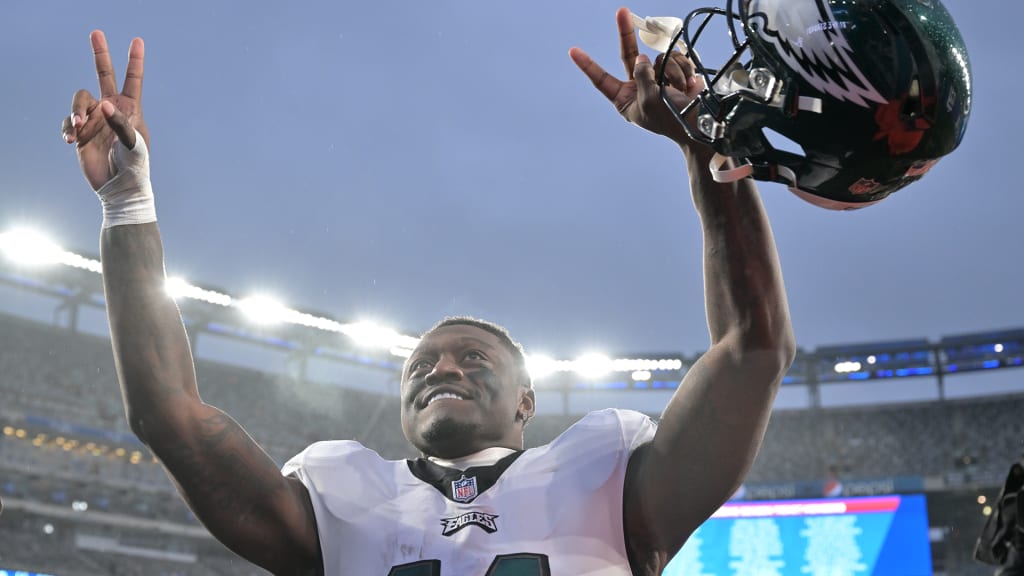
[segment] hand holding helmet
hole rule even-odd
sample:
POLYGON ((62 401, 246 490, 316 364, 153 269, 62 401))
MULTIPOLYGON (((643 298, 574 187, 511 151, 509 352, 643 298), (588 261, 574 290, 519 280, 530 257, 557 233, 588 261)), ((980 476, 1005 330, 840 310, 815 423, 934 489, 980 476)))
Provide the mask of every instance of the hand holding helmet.
POLYGON ((672 55, 676 46, 686 46, 697 76, 705 80, 706 87, 682 107, 674 95, 664 93, 663 101, 691 137, 746 168, 727 172, 711 168, 720 182, 751 175, 754 179, 784 183, 800 197, 816 205, 833 209, 849 209, 871 205, 924 176, 940 158, 955 150, 964 135, 971 108, 970 70, 965 47, 954 22, 939 0, 884 0, 877 2, 849 2, 841 0, 726 0, 726 8, 699 8, 683 19, 659 18, 637 19, 643 41, 672 55), (694 51, 707 24, 716 18, 725 18, 734 53, 725 63, 714 69, 694 51), (778 150, 767 137, 772 131, 797 144, 800 150, 778 150))
POLYGON ((662 102, 662 91, 679 107, 686 107, 703 88, 703 81, 695 75, 694 64, 679 51, 659 55, 653 65, 646 56, 639 53, 632 14, 624 8, 617 12, 616 17, 620 38, 621 57, 626 73, 626 80, 621 80, 611 75, 579 48, 570 49, 570 55, 576 64, 587 76, 598 90, 611 102, 625 119, 652 132, 666 136, 685 146, 693 142, 671 112, 662 102), (658 78, 655 69, 664 71, 658 78))

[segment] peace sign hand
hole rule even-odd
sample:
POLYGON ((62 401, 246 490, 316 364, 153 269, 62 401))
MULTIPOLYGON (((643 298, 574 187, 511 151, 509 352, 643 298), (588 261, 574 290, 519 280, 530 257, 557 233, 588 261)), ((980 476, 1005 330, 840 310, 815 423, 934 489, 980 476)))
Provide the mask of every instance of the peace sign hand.
POLYGON ((148 149, 149 143, 148 130, 143 119, 141 102, 143 77, 144 45, 141 38, 135 38, 130 45, 128 64, 122 91, 118 94, 115 75, 105 37, 101 31, 97 30, 90 34, 100 92, 100 100, 96 100, 90 92, 83 89, 76 92, 73 99, 71 114, 63 120, 62 132, 65 142, 76 145, 76 152, 85 178, 94 190, 98 190, 117 173, 111 157, 112 147, 118 139, 129 149, 134 149, 136 142, 136 131, 141 134, 148 149))
MULTIPOLYGON (((679 122, 661 99, 659 87, 656 80, 655 67, 660 67, 665 55, 661 53, 653 65, 645 55, 639 54, 636 35, 630 11, 621 7, 615 14, 620 38, 621 55, 627 78, 624 82, 608 73, 582 50, 574 47, 570 51, 571 58, 596 87, 616 108, 625 119, 652 132, 666 136, 685 147, 693 143, 679 122)), ((668 96, 680 110, 703 90, 703 79, 696 75, 693 63, 680 52, 673 51, 665 68, 668 96)))

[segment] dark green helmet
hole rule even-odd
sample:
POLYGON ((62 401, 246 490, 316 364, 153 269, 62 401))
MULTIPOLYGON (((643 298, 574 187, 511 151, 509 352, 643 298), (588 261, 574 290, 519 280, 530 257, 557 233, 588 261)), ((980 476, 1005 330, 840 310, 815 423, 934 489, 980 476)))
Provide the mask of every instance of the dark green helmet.
POLYGON ((690 136, 750 167, 729 175, 749 175, 757 179, 785 183, 802 198, 825 208, 844 209, 868 206, 922 177, 939 159, 957 148, 965 131, 971 107, 971 79, 967 52, 955 23, 939 0, 727 0, 727 8, 704 8, 692 11, 675 38, 696 49, 690 55, 705 80, 706 89, 681 111, 667 98, 664 79, 659 75, 664 101, 676 112, 690 136), (699 38, 708 22, 717 15, 726 18, 735 54, 721 68, 711 68, 697 56, 699 38), (799 145, 799 149, 779 150, 768 141, 770 130, 799 145))

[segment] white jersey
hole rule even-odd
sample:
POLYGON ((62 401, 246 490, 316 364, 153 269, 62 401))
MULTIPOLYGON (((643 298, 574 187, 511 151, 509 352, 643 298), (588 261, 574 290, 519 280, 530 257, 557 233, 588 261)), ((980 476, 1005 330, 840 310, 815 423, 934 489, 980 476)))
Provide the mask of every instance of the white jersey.
POLYGON ((354 441, 316 442, 283 466, 283 474, 295 474, 308 489, 317 520, 325 576, 627 576, 631 574, 625 546, 622 509, 624 481, 628 459, 634 449, 653 438, 656 424, 639 412, 609 409, 589 414, 549 444, 507 456, 492 466, 476 466, 460 472, 425 460, 389 461, 354 441))

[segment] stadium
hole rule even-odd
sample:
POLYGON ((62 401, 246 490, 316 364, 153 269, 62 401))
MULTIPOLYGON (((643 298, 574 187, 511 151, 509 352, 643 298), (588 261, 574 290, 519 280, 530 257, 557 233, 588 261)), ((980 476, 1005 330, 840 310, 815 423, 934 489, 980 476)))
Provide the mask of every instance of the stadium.
MULTIPOLYGON (((865 573, 979 575, 993 572, 972 560, 973 548, 1011 464, 1021 457, 1024 434, 1024 366, 1024 327, 930 339, 860 343, 801 350, 783 383, 763 446, 742 490, 684 548, 688 568, 669 566, 668 574, 715 573, 721 563, 782 558, 795 545, 808 563, 816 553, 846 554, 859 569, 885 561, 887 550, 897 546, 920 563, 904 572, 869 571, 865 573), (812 518, 849 517, 815 553, 808 532, 812 518), (881 530, 853 511, 872 507, 894 512, 881 530), (736 545, 745 533, 759 541, 778 540, 777 549, 736 545), (802 521, 806 542, 794 544, 784 523, 802 521), (700 552, 700 543, 716 542, 725 559, 700 552), (865 544, 861 535, 870 532, 887 541, 865 544)), ((0 528, 0 574, 60 576, 262 574, 213 540, 188 510, 159 465, 127 428, 106 331, 98 262, 94 257, 68 252, 36 234, 11 230, 0 235, 0 343, 3 401, 0 405, 0 496, 4 505, 0 528)), ((399 331, 362 323, 347 323, 266 300, 234 298, 225 291, 174 279, 167 284, 181 308, 192 342, 203 400, 232 414, 280 465, 315 439, 355 439, 393 460, 417 455, 398 428, 398 370, 416 339, 399 331)), ((528 447, 548 442, 586 412, 610 406, 638 409, 655 417, 697 355, 646 352, 572 359, 528 358, 537 389, 539 412, 526 430, 528 447)))

